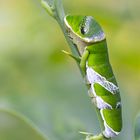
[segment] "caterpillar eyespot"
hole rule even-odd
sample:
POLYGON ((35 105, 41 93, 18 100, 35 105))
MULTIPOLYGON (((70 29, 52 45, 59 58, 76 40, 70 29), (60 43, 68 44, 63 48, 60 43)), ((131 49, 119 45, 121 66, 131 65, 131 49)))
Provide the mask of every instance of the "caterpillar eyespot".
POLYGON ((80 30, 81 30, 81 34, 83 34, 83 36, 86 32, 84 27, 82 26, 80 30))
POLYGON ((121 105, 121 101, 119 89, 114 75, 110 64, 108 56, 107 45, 105 35, 100 25, 96 22, 94 18, 90 16, 75 16, 69 15, 65 17, 64 22, 66 26, 66 29, 70 31, 71 38, 73 38, 73 44, 76 44, 78 50, 81 58, 80 66, 84 75, 85 75, 86 79, 85 81, 88 86, 88 92, 93 101, 95 105, 98 109, 100 113, 102 120, 104 124, 104 130, 102 133, 106 138, 110 138, 118 135, 120 132, 122 128, 122 122, 121 105), (85 51, 80 51, 83 50, 85 51))
POLYGON ((87 16, 85 16, 81 22, 80 24, 80 28, 81 34, 85 35, 89 30, 88 26, 89 28, 87 21, 87 16))

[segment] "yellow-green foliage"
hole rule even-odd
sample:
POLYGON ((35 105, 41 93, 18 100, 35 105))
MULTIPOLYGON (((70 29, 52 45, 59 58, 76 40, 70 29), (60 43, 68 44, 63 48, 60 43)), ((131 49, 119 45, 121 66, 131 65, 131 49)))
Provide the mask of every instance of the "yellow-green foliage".
MULTIPOLYGON (((85 131, 97 133, 100 131, 92 128, 99 128, 99 124, 92 106, 86 93, 85 87, 83 83, 76 65, 73 60, 62 54, 60 50, 67 50, 68 48, 67 44, 60 29, 54 20, 46 14, 45 10, 41 7, 40 0, 1 0, 0 3, 0 108, 11 108, 20 112, 33 121, 43 132, 51 140, 75 140, 82 139, 78 131, 85 131)), ((66 12, 73 14, 91 15, 95 17, 97 21, 101 24, 106 34, 107 38, 111 64, 113 65, 114 71, 121 88, 121 92, 124 107, 123 111, 124 123, 123 133, 117 139, 131 139, 133 133, 132 124, 134 117, 139 109, 140 103, 139 101, 140 97, 139 93, 140 89, 139 85, 140 81, 139 73, 140 69, 140 54, 139 56, 140 48, 139 46, 140 42, 140 27, 140 1, 138 0, 117 1, 111 0, 88 0, 84 1, 78 0, 63 0, 66 12)), ((0 130, 0 140, 3 133, 2 129, 3 125, 0 130)), ((12 123, 10 119, 8 123, 12 123)))

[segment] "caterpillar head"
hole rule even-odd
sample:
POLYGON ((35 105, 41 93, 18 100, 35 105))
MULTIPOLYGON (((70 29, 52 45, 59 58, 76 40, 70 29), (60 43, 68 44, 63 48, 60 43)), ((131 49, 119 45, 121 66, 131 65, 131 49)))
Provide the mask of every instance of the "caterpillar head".
POLYGON ((77 16, 67 15, 64 20, 66 27, 70 33, 70 37, 73 38, 73 34, 74 35, 82 41, 86 43, 92 44, 93 43, 102 42, 100 41, 105 40, 105 35, 101 27, 95 20, 92 16, 77 16))

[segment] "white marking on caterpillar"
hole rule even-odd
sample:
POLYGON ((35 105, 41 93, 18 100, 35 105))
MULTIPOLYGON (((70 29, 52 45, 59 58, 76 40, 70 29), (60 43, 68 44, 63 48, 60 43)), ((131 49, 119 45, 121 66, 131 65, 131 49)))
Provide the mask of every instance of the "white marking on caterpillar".
POLYGON ((104 117, 103 113, 103 109, 101 109, 100 112, 102 118, 104 122, 105 131, 104 129, 103 134, 106 138, 110 138, 118 135, 120 132, 115 131, 110 127, 108 126, 104 117))
POLYGON ((92 84, 97 83, 104 87, 104 88, 113 94, 114 94, 118 93, 119 89, 116 85, 106 80, 106 78, 102 76, 93 70, 94 69, 87 66, 86 73, 88 74, 86 76, 89 83, 92 84))
POLYGON ((95 99, 96 103, 95 103, 97 106, 97 108, 102 109, 108 109, 106 108, 111 109, 112 109, 112 106, 105 102, 101 97, 97 96, 96 97, 96 101, 95 99))
MULTIPOLYGON (((120 133, 115 131, 110 127, 108 126, 104 117, 103 112, 104 109, 112 109, 112 106, 104 101, 101 97, 97 96, 97 95, 94 89, 94 84, 97 83, 104 87, 104 88, 110 92, 114 95, 114 94, 118 93, 119 88, 114 84, 108 81, 107 80, 107 79, 99 74, 91 68, 90 68, 87 63, 86 65, 87 69, 86 70, 86 75, 87 73, 86 77, 89 84, 90 82, 91 86, 91 87, 89 91, 90 95, 92 93, 94 98, 93 99, 94 102, 98 109, 100 109, 101 116, 103 120, 105 129, 103 132, 103 134, 106 138, 110 138, 118 135, 120 133)), ((119 101, 116 105, 116 108, 118 108, 121 104, 119 101)))
POLYGON ((108 109, 106 108, 111 109, 112 109, 112 106, 104 101, 101 97, 97 96, 95 91, 94 88, 94 84, 91 84, 91 89, 90 87, 89 93, 90 95, 93 94, 93 98, 95 98, 93 101, 99 110, 100 109, 108 109))
POLYGON ((101 32, 97 33, 90 37, 86 37, 85 40, 88 42, 96 42, 101 41, 105 39, 105 35, 103 31, 99 31, 101 32))

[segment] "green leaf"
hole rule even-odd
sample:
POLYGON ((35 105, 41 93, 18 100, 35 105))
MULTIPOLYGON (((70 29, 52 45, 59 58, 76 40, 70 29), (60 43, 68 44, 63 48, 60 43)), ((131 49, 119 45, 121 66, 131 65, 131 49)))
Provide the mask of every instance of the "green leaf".
POLYGON ((135 124, 135 140, 140 140, 140 114, 139 114, 136 119, 135 124))
POLYGON ((3 140, 47 140, 39 130, 28 120, 21 115, 15 112, 14 111, 1 109, 0 112, 0 139, 3 140))

